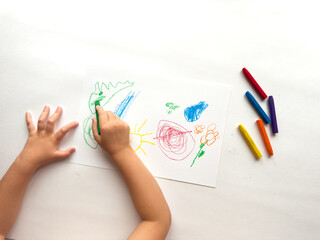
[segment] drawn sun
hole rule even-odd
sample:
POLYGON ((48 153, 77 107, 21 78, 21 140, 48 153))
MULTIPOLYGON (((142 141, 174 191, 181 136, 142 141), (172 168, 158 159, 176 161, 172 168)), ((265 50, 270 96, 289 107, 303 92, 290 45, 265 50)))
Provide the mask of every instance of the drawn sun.
POLYGON ((146 155, 147 155, 145 151, 143 150, 142 145, 143 143, 147 143, 153 145, 155 145, 155 143, 148 141, 145 140, 145 136, 152 135, 152 133, 143 133, 145 134, 140 133, 141 128, 144 126, 147 120, 145 120, 141 126, 140 126, 137 131, 137 123, 135 124, 134 131, 132 132, 130 132, 132 138, 130 139, 130 143, 135 152, 139 150, 139 149, 146 155))

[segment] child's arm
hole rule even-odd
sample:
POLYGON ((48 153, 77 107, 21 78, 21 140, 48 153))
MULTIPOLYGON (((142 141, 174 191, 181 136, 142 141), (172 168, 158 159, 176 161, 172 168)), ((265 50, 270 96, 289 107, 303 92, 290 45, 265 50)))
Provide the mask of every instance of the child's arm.
POLYGON ((76 122, 71 122, 63 127, 55 133, 54 128, 56 122, 60 117, 62 113, 61 107, 58 107, 55 113, 47 120, 49 113, 49 107, 46 106, 39 118, 37 129, 35 127, 32 121, 30 113, 26 113, 26 121, 29 133, 28 139, 22 151, 11 166, 0 182, 0 240, 4 239, 6 235, 11 228, 18 214, 23 197, 29 181, 36 170, 42 166, 58 160, 64 159, 70 156, 75 150, 75 148, 70 148, 64 151, 59 151, 58 148, 61 141, 64 135, 79 124, 76 122))
POLYGON ((120 171, 127 185, 134 204, 142 221, 136 228, 128 239, 151 240, 165 239, 170 227, 171 221, 171 216, 169 208, 159 186, 154 178, 138 157, 129 144, 129 135, 130 131, 129 126, 116 115, 109 111, 104 111, 101 107, 97 106, 97 110, 99 114, 99 124, 101 131, 101 135, 98 134, 97 125, 97 120, 93 118, 92 128, 95 139, 99 144, 111 157, 120 171))

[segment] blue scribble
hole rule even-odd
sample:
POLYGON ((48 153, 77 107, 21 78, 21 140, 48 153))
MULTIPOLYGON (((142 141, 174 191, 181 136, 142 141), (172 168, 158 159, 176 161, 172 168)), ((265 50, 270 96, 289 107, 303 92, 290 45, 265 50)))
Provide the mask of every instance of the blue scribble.
POLYGON ((206 102, 202 101, 201 100, 198 104, 187 107, 184 111, 184 115, 187 121, 189 122, 193 122, 199 119, 202 113, 208 106, 208 104, 206 102))
POLYGON ((130 91, 126 97, 117 105, 113 113, 119 116, 120 118, 124 118, 127 112, 129 107, 132 103, 135 98, 139 95, 134 92, 130 91))

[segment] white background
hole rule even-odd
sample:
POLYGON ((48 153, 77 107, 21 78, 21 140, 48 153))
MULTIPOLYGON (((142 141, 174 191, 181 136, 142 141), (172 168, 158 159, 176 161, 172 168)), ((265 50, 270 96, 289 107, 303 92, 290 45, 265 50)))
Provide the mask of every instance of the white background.
MULTIPOLYGON (((93 62, 110 64, 109 71, 120 76, 124 69, 148 76, 158 74, 162 76, 229 83, 234 87, 226 126, 217 185, 215 189, 161 179, 157 179, 171 208, 173 222, 167 240, 216 239, 267 240, 286 239, 318 239, 320 235, 320 196, 319 111, 320 75, 319 70, 320 38, 318 24, 320 20, 317 1, 258 0, 226 1, 176 1, 16 1, 0 1, 0 108, 1 112, 0 133, 0 175, 3 175, 22 148, 27 137, 27 131, 24 121, 24 112, 31 109, 35 120, 45 104, 49 104, 52 108, 60 105, 65 109, 60 124, 76 119, 81 89, 87 67, 93 62), (244 97, 245 90, 252 90, 240 71, 246 66, 268 95, 274 95, 280 133, 270 139, 276 156, 268 158, 255 123, 257 116, 244 97), (255 140, 263 155, 262 159, 256 161, 236 128, 241 122, 255 140)), ((20 214, 9 236, 16 239, 125 239, 134 228, 139 220, 123 181, 117 171, 81 166, 65 161, 48 166, 38 171, 30 183, 20 214)), ((71 133, 63 145, 72 145, 75 135, 71 133)), ((266 109, 266 101, 261 105, 266 109)))

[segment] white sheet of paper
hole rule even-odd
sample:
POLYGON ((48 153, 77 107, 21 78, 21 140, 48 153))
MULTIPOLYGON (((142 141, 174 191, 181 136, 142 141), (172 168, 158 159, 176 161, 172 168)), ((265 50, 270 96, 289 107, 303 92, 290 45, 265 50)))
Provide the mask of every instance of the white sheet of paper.
POLYGON ((162 79, 156 83, 145 79, 115 80, 104 78, 97 78, 88 76, 88 80, 84 83, 84 96, 80 109, 82 130, 78 137, 77 150, 78 157, 74 157, 71 161, 75 163, 104 168, 116 168, 94 140, 91 129, 91 119, 95 114, 94 103, 97 98, 102 99, 100 103, 104 109, 114 112, 121 105, 117 112, 130 126, 131 132, 130 137, 131 145, 138 155, 154 176, 164 178, 201 185, 215 187, 217 176, 221 149, 225 124, 231 91, 231 87, 227 85, 195 81, 162 79))

